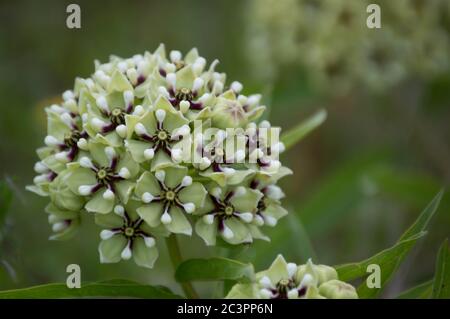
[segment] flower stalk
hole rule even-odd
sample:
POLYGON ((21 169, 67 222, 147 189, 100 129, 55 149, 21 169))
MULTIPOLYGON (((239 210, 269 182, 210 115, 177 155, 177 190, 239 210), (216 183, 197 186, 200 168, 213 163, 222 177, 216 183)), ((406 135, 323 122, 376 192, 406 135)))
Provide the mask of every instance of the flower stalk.
MULTIPOLYGON (((166 237, 166 243, 169 254, 170 259, 175 271, 179 265, 183 260, 178 242, 175 234, 171 234, 173 235, 166 237)), ((180 284, 184 293, 188 299, 198 299, 199 297, 198 293, 195 290, 193 286, 190 282, 182 282, 180 284)))

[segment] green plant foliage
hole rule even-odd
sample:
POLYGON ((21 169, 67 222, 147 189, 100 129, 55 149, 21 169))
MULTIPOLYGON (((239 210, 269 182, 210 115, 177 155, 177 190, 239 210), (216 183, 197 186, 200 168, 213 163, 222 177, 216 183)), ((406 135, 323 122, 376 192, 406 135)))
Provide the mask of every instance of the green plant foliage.
POLYGON ((448 239, 446 239, 441 246, 437 256, 436 265, 436 271, 433 285, 432 294, 432 298, 450 298, 450 250, 448 242, 448 239))
POLYGON ((327 114, 326 110, 321 109, 309 118, 299 124, 285 133, 281 136, 281 140, 284 144, 287 150, 292 147, 303 139, 307 135, 318 127, 326 120, 327 114))
MULTIPOLYGON (((341 219, 352 213, 368 196, 363 182, 369 182, 374 191, 394 200, 405 203, 408 207, 420 209, 440 188, 438 181, 427 176, 399 169, 388 163, 389 153, 385 152, 370 152, 350 159, 339 165, 319 183, 312 195, 308 197, 295 207, 308 233, 315 236, 325 233, 341 219)), ((448 196, 442 198, 441 204, 444 210, 450 208, 450 202, 448 196)))
POLYGON ((346 281, 353 280, 359 278, 364 278, 368 275, 366 271, 368 265, 373 264, 379 265, 381 269, 381 288, 368 288, 365 281, 358 287, 358 295, 362 298, 373 298, 379 295, 385 286, 392 277, 399 266, 406 256, 411 250, 417 241, 426 234, 425 229, 429 221, 433 216, 436 211, 442 197, 444 191, 440 191, 430 203, 423 211, 418 218, 408 230, 406 230, 395 245, 361 262, 347 264, 336 267, 340 279, 346 281))
POLYGON ((171 292, 168 288, 161 286, 156 286, 144 285, 125 280, 112 280, 93 283, 82 284, 82 287, 78 289, 70 289, 63 283, 55 283, 14 290, 9 290, 0 292, 0 299, 34 299, 57 298, 101 297, 124 297, 147 298, 174 299, 182 298, 171 292))
POLYGON ((403 292, 396 298, 400 299, 426 299, 430 297, 432 292, 433 280, 428 280, 430 281, 425 282, 403 292))
POLYGON ((176 271, 175 277, 178 282, 195 281, 208 281, 231 280, 245 282, 251 281, 254 277, 254 269, 252 264, 247 263, 243 263, 239 261, 226 258, 213 258, 209 259, 193 259, 187 260, 181 264, 179 266, 176 271))
POLYGON ((13 196, 12 192, 8 186, 5 181, 0 181, 0 229, 3 224, 5 220, 6 216, 7 213, 11 204, 13 196))

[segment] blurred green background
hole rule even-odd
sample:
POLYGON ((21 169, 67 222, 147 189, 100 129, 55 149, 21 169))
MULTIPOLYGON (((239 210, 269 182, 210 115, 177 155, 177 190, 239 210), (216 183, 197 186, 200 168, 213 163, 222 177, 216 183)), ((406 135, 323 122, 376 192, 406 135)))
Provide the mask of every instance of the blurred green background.
MULTIPOLYGON (((226 72, 229 80, 238 80, 244 84, 244 93, 263 92, 265 102, 270 108, 269 120, 286 130, 322 107, 328 111, 328 120, 306 139, 283 155, 283 163, 294 170, 294 175, 283 179, 282 185, 286 193, 284 204, 291 214, 276 227, 267 231, 273 243, 259 242, 234 257, 254 262, 257 270, 266 268, 278 253, 283 253, 287 260, 301 263, 311 256, 316 263, 337 264, 361 260, 393 244, 440 188, 449 184, 450 176, 450 74, 447 70, 420 80, 412 74, 391 87, 374 93, 358 83, 344 94, 328 94, 335 84, 332 80, 319 89, 309 81, 309 74, 301 67, 287 63, 279 67, 277 77, 259 77, 252 57, 257 55, 247 45, 249 40, 248 25, 253 18, 252 8, 259 1, 179 1, 76 1, 81 7, 82 28, 70 30, 65 26, 67 1, 0 1, 0 8, 0 162, 0 178, 13 190, 13 201, 6 218, 0 218, 2 225, 0 240, 0 290, 53 282, 65 282, 67 264, 75 263, 81 265, 83 281, 123 278, 146 283, 163 284, 180 291, 171 276, 173 271, 162 246, 161 256, 153 270, 142 269, 131 263, 104 265, 99 263, 97 250, 99 229, 87 217, 81 231, 69 242, 55 242, 46 240, 51 232, 44 209, 47 199, 38 197, 24 190, 25 185, 32 183, 36 148, 43 144, 45 133, 45 116, 43 108, 72 86, 75 76, 87 77, 94 71, 93 59, 106 61, 111 53, 125 57, 147 50, 154 51, 162 41, 169 50, 176 49, 186 52, 194 46, 210 63, 215 57, 220 60, 219 71, 226 72)), ((450 234, 450 195, 446 193, 428 234, 406 261, 383 296, 388 297, 433 277, 435 253, 443 239, 450 234)), ((224 253, 219 249, 206 249, 199 239, 182 242, 183 253, 187 258, 224 253)), ((212 285, 198 284, 204 295, 212 285)), ((348 40, 352 35, 340 33, 336 37, 348 40)), ((448 52, 441 52, 448 58, 448 52)))

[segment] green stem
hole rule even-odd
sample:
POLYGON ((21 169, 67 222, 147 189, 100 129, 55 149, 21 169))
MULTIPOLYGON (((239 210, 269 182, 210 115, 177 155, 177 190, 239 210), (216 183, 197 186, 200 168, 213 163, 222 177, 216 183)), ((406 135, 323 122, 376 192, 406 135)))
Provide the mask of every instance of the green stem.
MULTIPOLYGON (((170 258, 174 268, 176 270, 179 265, 182 261, 182 258, 180 250, 177 239, 175 234, 173 234, 166 238, 166 243, 169 253, 170 258)), ((180 284, 187 298, 192 299, 198 299, 199 297, 197 293, 190 282, 182 282, 180 284)))

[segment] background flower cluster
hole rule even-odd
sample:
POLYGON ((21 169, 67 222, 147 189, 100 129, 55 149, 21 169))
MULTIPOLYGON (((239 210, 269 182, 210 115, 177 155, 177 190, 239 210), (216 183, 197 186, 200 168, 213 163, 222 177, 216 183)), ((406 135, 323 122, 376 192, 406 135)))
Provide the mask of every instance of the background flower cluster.
POLYGON ((288 213, 279 203, 285 193, 276 185, 278 180, 292 172, 273 157, 284 150, 283 144, 270 138, 258 142, 256 150, 249 147, 261 128, 272 128, 268 121, 256 123, 266 108, 260 104, 261 95, 243 95, 243 85, 236 81, 226 84, 226 75, 216 71, 217 60, 208 65, 194 48, 184 56, 177 50, 167 54, 162 44, 154 53, 147 53, 124 59, 112 55, 108 63, 95 62, 95 72, 90 78, 76 78, 74 89, 63 92, 63 102, 46 107, 48 128, 44 146, 36 150, 40 160, 35 164, 36 178, 28 189, 40 195, 50 197, 50 202, 46 208, 53 231, 52 239, 67 239, 76 231, 84 214, 95 214, 95 222, 101 227, 99 251, 101 262, 109 263, 132 258, 139 266, 152 267, 158 256, 157 242, 159 238, 173 234, 191 235, 195 231, 207 245, 215 245, 219 240, 231 244, 249 243, 256 239, 269 239, 261 230, 261 226, 275 226, 278 220, 288 213), (246 148, 227 154, 228 148, 221 146, 236 137, 226 133, 226 128, 240 128, 248 132, 246 148), (180 144, 187 142, 201 159, 198 163, 188 163, 180 161, 183 154, 180 144), (205 129, 212 129, 214 133, 206 138, 201 132, 193 132, 193 121, 201 121, 205 129), (257 163, 249 164, 244 160, 256 155, 257 163))
POLYGON ((407 77, 425 78, 445 72, 450 66, 448 58, 450 50, 449 34, 450 16, 450 6, 448 1, 443 0, 425 1, 417 0, 379 1, 375 3, 381 7, 381 29, 369 29, 366 25, 366 21, 370 14, 366 10, 371 1, 351 1, 285 0, 280 2, 271 0, 256 1, 250 3, 248 13, 249 19, 247 42, 249 61, 255 65, 258 76, 275 77, 282 72, 282 67, 290 64, 296 64, 305 69, 310 80, 318 87, 334 92, 345 92, 360 87, 378 92, 394 86, 407 77))

